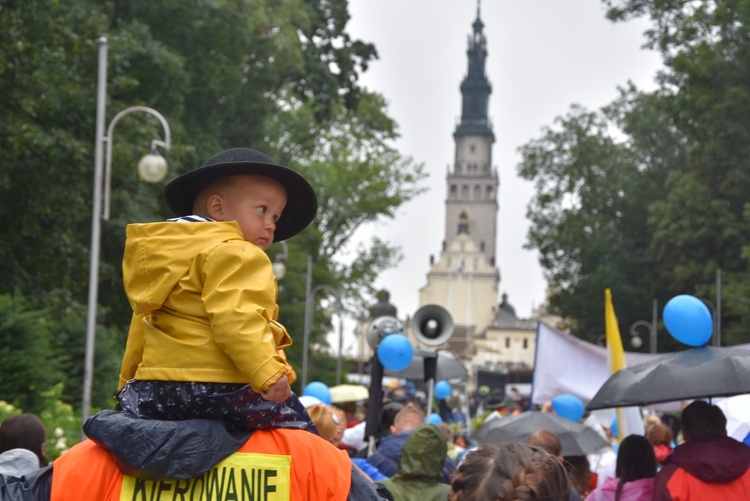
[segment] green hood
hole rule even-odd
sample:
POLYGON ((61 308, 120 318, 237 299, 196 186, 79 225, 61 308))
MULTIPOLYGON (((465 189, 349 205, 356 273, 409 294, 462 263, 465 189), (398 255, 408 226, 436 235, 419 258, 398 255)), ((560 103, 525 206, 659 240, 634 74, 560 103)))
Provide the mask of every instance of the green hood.
POLYGON ((422 501, 439 500, 445 500, 450 488, 447 484, 441 484, 443 466, 446 460, 447 448, 447 442, 444 435, 437 426, 430 424, 423 424, 413 431, 406 440, 399 460, 397 473, 390 480, 383 482, 394 495, 395 499, 418 499, 422 501))

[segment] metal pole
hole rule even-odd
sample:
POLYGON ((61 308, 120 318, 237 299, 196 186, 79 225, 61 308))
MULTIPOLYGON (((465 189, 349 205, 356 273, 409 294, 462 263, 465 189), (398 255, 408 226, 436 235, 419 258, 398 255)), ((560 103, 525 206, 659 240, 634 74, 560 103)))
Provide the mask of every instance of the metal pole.
POLYGON ((716 316, 715 320, 716 326, 716 335, 714 341, 714 345, 718 347, 721 346, 721 270, 717 268, 716 275, 716 299, 717 303, 716 308, 716 316))
POLYGON ((312 295, 311 291, 312 273, 312 256, 308 256, 307 265, 306 289, 305 304, 304 331, 303 338, 303 356, 302 379, 302 387, 303 391, 307 384, 308 352, 309 337, 311 332, 312 324, 312 295))
POLYGON ((652 317, 650 333, 650 347, 649 352, 653 354, 657 353, 657 300, 658 299, 654 298, 652 304, 652 317))
POLYGON ((340 385, 342 378, 342 356, 343 334, 343 322, 342 309, 339 301, 338 303, 339 305, 338 317, 339 315, 339 326, 338 349, 337 367, 336 374, 336 385, 340 385))
POLYGON ((92 211, 92 224, 90 250, 89 288, 88 299, 83 391, 82 404, 82 422, 86 421, 90 414, 92 387, 98 289, 100 249, 103 167, 103 143, 104 125, 106 110, 108 39, 101 36, 98 40, 99 46, 98 57, 97 102, 95 137, 94 178, 92 211))

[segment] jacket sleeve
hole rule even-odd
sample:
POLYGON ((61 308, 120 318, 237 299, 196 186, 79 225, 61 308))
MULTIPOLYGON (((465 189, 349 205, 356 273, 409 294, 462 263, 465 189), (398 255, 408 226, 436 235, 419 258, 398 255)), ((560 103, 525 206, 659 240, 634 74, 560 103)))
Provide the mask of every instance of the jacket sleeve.
POLYGON ((205 259, 201 270, 203 281, 203 303, 207 313, 215 341, 245 375, 252 389, 257 392, 266 391, 269 386, 288 372, 287 366, 278 353, 279 346, 292 343, 285 329, 272 318, 277 312, 276 298, 277 290, 270 260, 260 248, 246 242, 229 242, 215 248, 205 259))
POLYGON ((141 363, 143 354, 143 329, 144 315, 134 314, 132 316, 126 344, 125 353, 122 361, 118 385, 118 390, 124 386, 127 381, 134 378, 138 365, 141 363))
POLYGON ((673 463, 666 463, 657 474, 655 478, 653 490, 653 495, 652 499, 655 501, 672 501, 672 495, 667 485, 669 480, 675 472, 677 468, 673 463))
POLYGON ((279 349, 278 354, 284 361, 288 370, 287 374, 286 374, 290 385, 295 383, 297 379, 297 374, 293 366, 289 362, 286 355, 285 351, 283 349, 279 349))

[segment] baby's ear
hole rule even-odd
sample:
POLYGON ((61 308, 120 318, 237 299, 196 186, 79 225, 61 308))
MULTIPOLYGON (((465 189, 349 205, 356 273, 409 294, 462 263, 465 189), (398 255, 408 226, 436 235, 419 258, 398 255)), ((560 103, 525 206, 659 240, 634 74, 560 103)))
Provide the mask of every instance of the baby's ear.
POLYGON ((222 197, 218 194, 211 194, 206 201, 206 211, 208 214, 208 216, 217 221, 223 221, 225 212, 224 205, 224 201, 222 197))

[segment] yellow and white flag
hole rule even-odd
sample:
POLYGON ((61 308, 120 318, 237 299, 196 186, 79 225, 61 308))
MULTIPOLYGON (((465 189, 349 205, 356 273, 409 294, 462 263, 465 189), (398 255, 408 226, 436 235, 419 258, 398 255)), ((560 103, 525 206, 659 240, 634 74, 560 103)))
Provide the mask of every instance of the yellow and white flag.
MULTIPOLYGON (((627 366, 620 332, 615 313, 610 289, 605 289, 605 326, 608 362, 611 375, 627 366)), ((618 441, 632 434, 644 435, 645 432, 639 407, 627 407, 625 408, 617 408, 616 413, 618 424, 618 441)))

